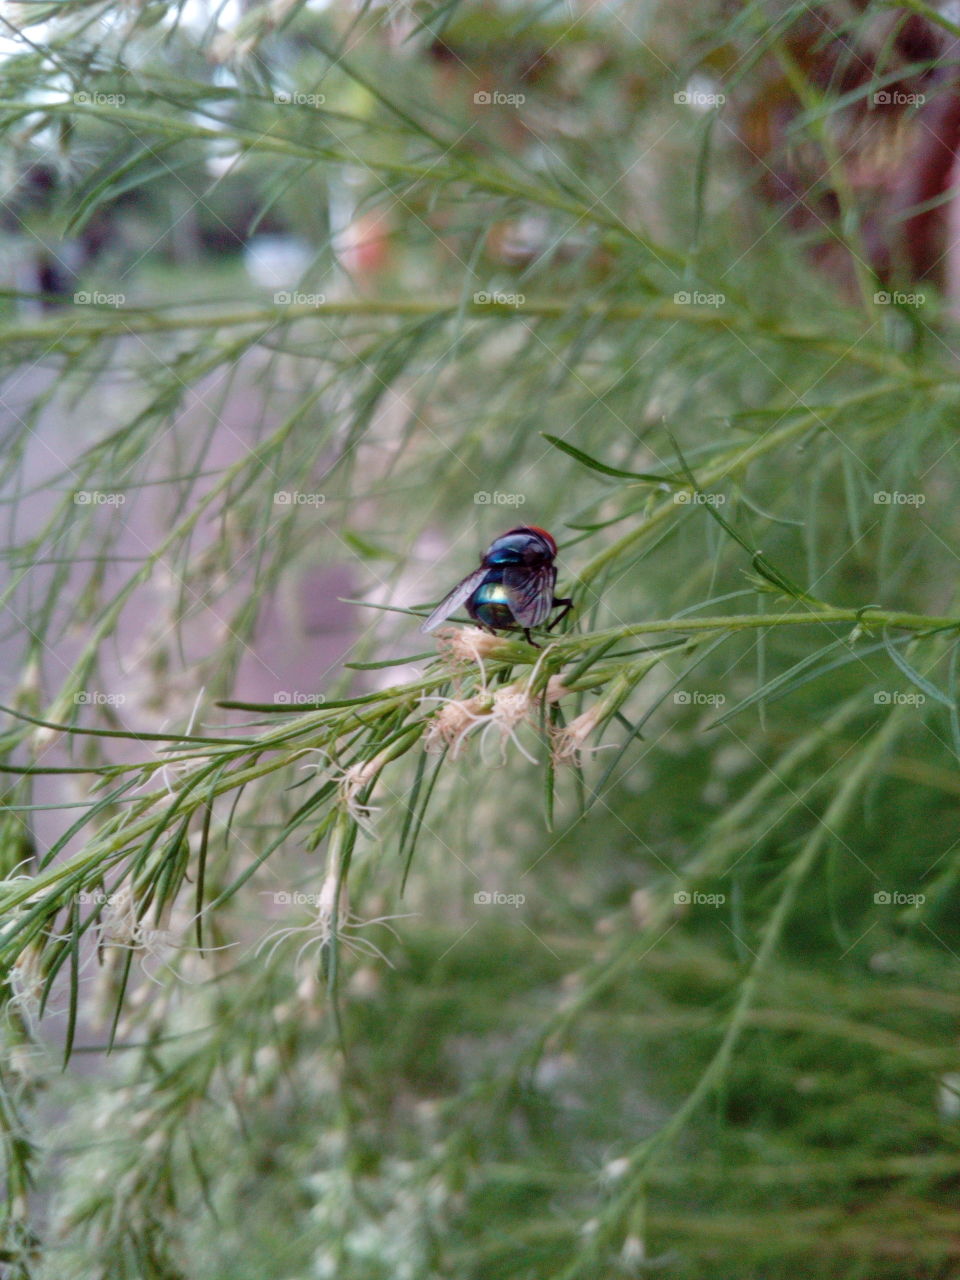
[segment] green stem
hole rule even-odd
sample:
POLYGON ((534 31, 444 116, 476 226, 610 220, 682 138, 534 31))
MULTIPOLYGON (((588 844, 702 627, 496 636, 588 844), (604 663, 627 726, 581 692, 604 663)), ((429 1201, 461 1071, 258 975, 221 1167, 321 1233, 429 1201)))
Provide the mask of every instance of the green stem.
MULTIPOLYGON (((76 340, 128 334, 205 330, 247 325, 270 326, 307 318, 354 317, 425 318, 447 312, 452 318, 464 313, 475 318, 522 321, 576 317, 578 324, 598 316, 610 322, 647 320, 669 324, 679 323, 710 331, 743 333, 814 348, 884 374, 898 374, 911 383, 934 386, 955 381, 958 375, 945 367, 939 379, 922 378, 891 351, 860 346, 836 339, 822 329, 779 326, 765 317, 690 306, 660 298, 638 303, 585 303, 573 308, 568 300, 557 298, 527 298, 520 307, 502 303, 477 303, 459 298, 434 297, 425 299, 395 298, 332 300, 318 305, 296 304, 268 307, 243 307, 218 310, 207 304, 197 310, 113 309, 84 308, 84 316, 58 317, 25 325, 0 325, 0 345, 53 344, 61 336, 76 340)), ((0 296, 20 296, 10 291, 0 291, 0 296)), ((878 395, 876 387, 863 394, 878 395)))
POLYGON ((745 630, 792 625, 860 624, 864 629, 880 626, 916 631, 960 629, 960 617, 943 617, 895 611, 871 610, 867 616, 862 609, 823 608, 804 614, 791 614, 788 609, 796 608, 799 602, 794 602, 780 613, 735 615, 694 618, 660 619, 592 632, 585 636, 575 637, 559 642, 562 651, 581 649, 586 640, 592 645, 602 644, 610 639, 669 632, 684 633, 745 630))
MULTIPOLYGON (((868 401, 892 394, 902 389, 888 383, 863 389, 846 397, 826 410, 813 409, 779 428, 768 432, 734 456, 717 462, 703 470, 697 479, 701 488, 706 488, 745 470, 750 464, 818 426, 825 427, 829 418, 835 418, 839 413, 868 401)), ((672 496, 626 534, 606 548, 584 567, 574 582, 573 589, 587 585, 609 564, 615 561, 653 530, 676 514, 677 507, 672 496)))
POLYGON ((615 1227, 637 1197, 642 1195, 648 1169, 664 1149, 680 1132, 712 1090, 720 1083, 728 1067, 734 1050, 745 1027, 762 978, 771 960, 802 884, 817 862, 828 838, 844 823, 861 788, 871 777, 880 757, 898 731, 905 712, 901 708, 891 714, 859 756, 836 793, 826 812, 784 873, 784 887, 764 929, 761 943, 749 972, 743 981, 737 1001, 720 1045, 695 1087, 664 1127, 651 1139, 640 1145, 631 1158, 631 1175, 606 1216, 608 1223, 615 1227))

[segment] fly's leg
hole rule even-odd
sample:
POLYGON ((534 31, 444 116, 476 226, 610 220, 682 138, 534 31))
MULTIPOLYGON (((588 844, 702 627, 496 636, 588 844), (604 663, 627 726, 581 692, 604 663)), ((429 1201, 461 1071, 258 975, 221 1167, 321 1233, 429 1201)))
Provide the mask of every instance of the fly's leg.
POLYGON ((560 598, 554 597, 552 603, 552 608, 563 606, 561 613, 556 616, 548 625, 547 630, 551 630, 562 621, 565 616, 569 613, 573 606, 574 602, 572 598, 560 598))

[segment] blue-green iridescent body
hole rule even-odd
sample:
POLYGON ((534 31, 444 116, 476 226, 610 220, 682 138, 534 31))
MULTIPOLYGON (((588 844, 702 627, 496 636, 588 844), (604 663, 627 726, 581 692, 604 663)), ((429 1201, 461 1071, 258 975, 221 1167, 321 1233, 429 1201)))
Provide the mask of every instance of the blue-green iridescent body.
POLYGON ((498 576, 493 569, 486 581, 475 591, 467 604, 468 611, 474 619, 492 630, 504 630, 516 626, 513 613, 509 606, 507 593, 502 581, 502 571, 498 576))
POLYGON ((514 528, 494 540, 484 555, 478 569, 460 582, 437 606, 421 626, 421 631, 430 632, 462 604, 472 619, 491 631, 521 629, 530 643, 535 644, 529 630, 544 622, 554 607, 564 609, 555 622, 559 621, 572 608, 572 600, 556 598, 554 594, 557 572, 554 562, 557 552, 556 542, 547 531, 533 525, 514 528))
POLYGON ((482 567, 487 571, 482 582, 466 602, 467 611, 476 621, 492 630, 508 630, 518 625, 510 595, 504 581, 504 574, 510 572, 515 579, 518 570, 525 569, 532 574, 543 574, 546 590, 541 612, 546 615, 552 602, 555 571, 551 568, 556 546, 550 535, 529 526, 510 531, 495 540, 484 556, 482 567))

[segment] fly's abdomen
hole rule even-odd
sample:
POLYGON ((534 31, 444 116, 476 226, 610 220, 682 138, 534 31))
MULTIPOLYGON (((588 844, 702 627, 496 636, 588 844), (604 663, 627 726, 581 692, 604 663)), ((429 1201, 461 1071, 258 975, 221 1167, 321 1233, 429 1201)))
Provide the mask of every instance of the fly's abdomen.
POLYGON ((467 603, 468 612, 475 620, 492 629, 502 630, 514 627, 517 623, 508 603, 507 591, 501 581, 483 582, 477 589, 467 603))

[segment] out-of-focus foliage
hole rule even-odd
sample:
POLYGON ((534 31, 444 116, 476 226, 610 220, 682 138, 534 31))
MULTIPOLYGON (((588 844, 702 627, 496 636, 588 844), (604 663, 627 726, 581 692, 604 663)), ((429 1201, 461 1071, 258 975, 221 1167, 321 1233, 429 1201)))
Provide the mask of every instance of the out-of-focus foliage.
POLYGON ((898 1280, 958 1276, 958 840, 957 374, 950 200, 958 77, 953 21, 921 5, 551 6, 138 5, 70 1, 17 7, 0 71, 5 185, 0 350, 5 582, 1 954, 5 1000, 0 1116, 7 1179, 2 1264, 11 1277, 306 1277, 371 1280, 641 1276, 898 1280), (552 529, 574 614, 534 650, 516 636, 418 635, 418 620, 498 533, 525 520, 552 529), (313 658, 337 616, 350 638, 332 657, 313 658))

